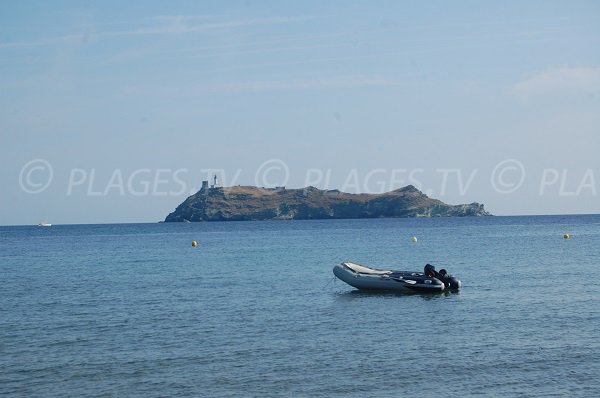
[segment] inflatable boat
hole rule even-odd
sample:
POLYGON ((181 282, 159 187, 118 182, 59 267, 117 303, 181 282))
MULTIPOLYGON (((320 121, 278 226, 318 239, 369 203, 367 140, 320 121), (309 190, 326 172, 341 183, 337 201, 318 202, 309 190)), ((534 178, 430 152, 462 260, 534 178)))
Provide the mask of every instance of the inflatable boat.
POLYGON ((438 273, 432 265, 427 264, 423 272, 400 271, 377 269, 351 262, 343 262, 333 268, 333 273, 337 278, 358 289, 367 290, 383 290, 405 292, 441 292, 445 290, 458 290, 461 286, 461 281, 449 274, 442 268, 438 273))

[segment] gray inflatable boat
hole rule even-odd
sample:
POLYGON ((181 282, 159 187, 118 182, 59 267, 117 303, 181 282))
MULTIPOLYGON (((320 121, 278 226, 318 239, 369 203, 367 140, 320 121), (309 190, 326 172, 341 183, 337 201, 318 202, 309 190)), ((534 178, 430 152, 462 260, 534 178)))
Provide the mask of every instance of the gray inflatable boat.
POLYGON ((441 292, 445 290, 458 290, 461 286, 461 281, 449 274, 442 268, 438 273, 433 266, 429 264, 426 265, 423 273, 408 271, 401 271, 377 269, 351 262, 343 262, 333 268, 333 273, 337 278, 358 289, 367 290, 384 290, 410 293, 421 292, 441 292))

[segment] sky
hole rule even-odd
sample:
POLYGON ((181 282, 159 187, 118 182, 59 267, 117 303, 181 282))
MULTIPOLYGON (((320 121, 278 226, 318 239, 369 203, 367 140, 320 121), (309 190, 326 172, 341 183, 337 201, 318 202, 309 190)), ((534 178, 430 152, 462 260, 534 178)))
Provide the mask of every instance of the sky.
POLYGON ((215 174, 219 185, 285 186, 292 189, 307 186, 351 192, 384 192, 412 184, 430 196, 451 204, 479 202, 495 215, 600 213, 600 3, 596 1, 423 1, 244 1, 46 2, 1 2, 0 7, 0 225, 142 222, 158 222, 215 174))

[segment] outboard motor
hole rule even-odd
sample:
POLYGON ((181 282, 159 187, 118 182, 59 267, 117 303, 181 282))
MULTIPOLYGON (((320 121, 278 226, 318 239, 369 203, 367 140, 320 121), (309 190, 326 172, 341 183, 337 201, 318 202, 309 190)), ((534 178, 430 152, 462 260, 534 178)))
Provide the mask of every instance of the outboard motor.
POLYGON ((451 289, 459 289, 461 286, 461 281, 455 277, 451 275, 449 275, 445 269, 442 269, 438 272, 436 271, 434 266, 430 264, 426 264, 424 270, 424 274, 428 277, 436 278, 443 282, 445 287, 451 289))
POLYGON ((426 264, 424 268, 424 272, 425 276, 430 277, 436 277, 436 273, 435 268, 434 266, 430 264, 426 264))
POLYGON ((461 286, 461 281, 459 280, 455 277, 451 275, 448 275, 447 271, 445 269, 441 269, 438 274, 439 275, 438 279, 440 279, 444 284, 446 288, 455 289, 459 289, 461 286))

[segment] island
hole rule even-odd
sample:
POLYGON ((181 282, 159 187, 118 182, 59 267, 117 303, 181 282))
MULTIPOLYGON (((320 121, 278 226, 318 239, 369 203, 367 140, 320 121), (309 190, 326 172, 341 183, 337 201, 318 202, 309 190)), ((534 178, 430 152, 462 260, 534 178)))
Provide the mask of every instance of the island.
POLYGON ((389 192, 377 194, 354 194, 342 192, 338 190, 323 190, 313 187, 290 189, 284 187, 264 188, 249 186, 217 187, 208 185, 205 180, 201 189, 195 194, 189 197, 165 218, 165 222, 235 221, 258 220, 297 220, 330 219, 391 218, 471 216, 490 216, 482 204, 477 203, 454 205, 448 205, 439 200, 430 198, 412 185, 389 192))

